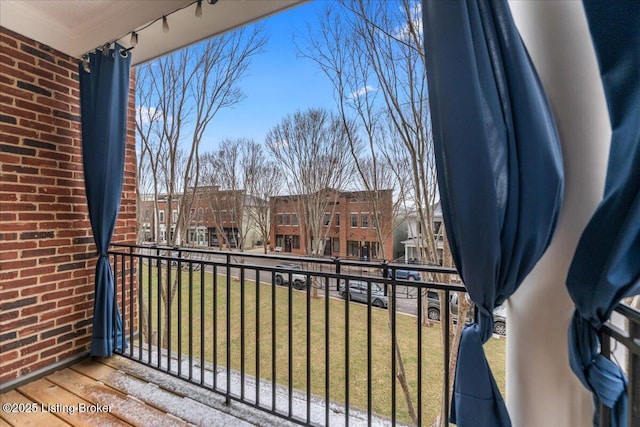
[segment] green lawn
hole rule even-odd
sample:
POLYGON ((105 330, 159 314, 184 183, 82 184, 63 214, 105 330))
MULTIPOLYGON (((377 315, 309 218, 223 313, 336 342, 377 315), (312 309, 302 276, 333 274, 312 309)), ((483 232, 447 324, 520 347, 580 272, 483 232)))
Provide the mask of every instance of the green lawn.
MULTIPOLYGON (((289 299, 289 289, 247 281, 243 286, 233 278, 227 291, 227 276, 194 271, 189 281, 189 273, 182 271, 181 290, 173 300, 170 321, 171 352, 178 352, 178 329, 182 330, 180 352, 188 355, 190 338, 189 327, 191 322, 191 342, 194 358, 199 359, 201 352, 200 332, 204 330, 204 360, 222 366, 226 366, 227 327, 227 309, 229 309, 230 353, 231 369, 239 371, 243 360, 245 374, 256 375, 256 355, 259 350, 259 376, 264 380, 272 380, 272 354, 275 345, 276 383, 287 386, 289 381, 289 362, 291 366, 293 388, 304 392, 307 388, 306 366, 311 365, 309 386, 312 394, 325 398, 325 374, 329 372, 330 400, 344 403, 346 398, 345 369, 346 348, 348 343, 349 377, 349 406, 367 410, 367 370, 368 348, 371 353, 371 396, 373 412, 390 418, 392 397, 391 388, 391 339, 388 311, 374 308, 368 314, 367 305, 355 303, 348 304, 349 328, 345 327, 347 317, 345 301, 334 299, 312 298, 305 292, 293 291, 289 299), (292 351, 289 355, 289 327, 292 332, 292 351), (328 334, 329 360, 324 356, 328 334), (371 323, 371 336, 367 337, 367 323, 371 323), (310 309, 310 324, 308 329, 306 312, 310 309), (180 320, 178 316, 178 303, 182 306, 180 320), (244 353, 241 348, 241 338, 244 334, 244 353), (310 347, 310 360, 307 360, 307 345, 310 347), (328 322, 324 321, 328 308, 328 322), (311 338, 307 344, 307 330, 311 338)), ((422 328, 422 400, 423 420, 433 420, 438 413, 442 391, 440 324, 422 328)), ((396 318, 396 330, 414 403, 417 395, 417 351, 418 327, 415 317, 398 314, 396 318)), ((505 339, 491 339, 484 347, 498 384, 504 394, 505 339)), ((151 286, 152 327, 157 332, 158 291, 157 286, 157 268, 153 267, 151 285, 146 264, 142 276, 144 302, 148 303, 151 286)), ((396 383, 396 415, 398 421, 411 422, 400 386, 396 383)), ((167 269, 161 272, 162 282, 167 283, 167 269)), ((171 270, 171 281, 175 280, 176 270, 171 270)), ((262 280, 268 280, 269 276, 262 273, 262 280)))

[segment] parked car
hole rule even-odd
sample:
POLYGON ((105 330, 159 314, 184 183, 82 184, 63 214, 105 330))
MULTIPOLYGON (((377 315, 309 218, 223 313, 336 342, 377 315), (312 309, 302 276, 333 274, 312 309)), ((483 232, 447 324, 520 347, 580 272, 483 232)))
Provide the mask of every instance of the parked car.
POLYGON ((283 263, 276 265, 277 268, 281 268, 292 272, 275 272, 275 284, 279 286, 289 285, 289 280, 291 277, 292 284, 295 289, 301 290, 306 288, 308 284, 308 280, 306 275, 299 273, 293 272, 302 270, 302 266, 300 264, 292 263, 283 263))
POLYGON ((339 288, 339 293, 343 298, 368 304, 369 298, 368 291, 370 287, 371 293, 370 302, 373 307, 388 308, 388 298, 384 294, 383 288, 378 283, 355 280, 350 280, 348 291, 346 289, 346 282, 342 281, 339 288))
MULTIPOLYGON (((493 314, 494 320, 494 333, 501 335, 506 335, 506 310, 504 306, 495 307, 493 314)), ((440 303, 438 293, 435 291, 428 291, 428 318, 435 321, 440 321, 440 303)), ((458 294, 454 292, 450 294, 450 307, 451 313, 455 321, 457 320, 458 312, 458 294)), ((472 321, 473 312, 471 309, 467 314, 467 321, 472 321)))
POLYGON ((421 280, 420 273, 416 271, 410 270, 395 270, 395 278, 397 279, 410 280, 421 280))

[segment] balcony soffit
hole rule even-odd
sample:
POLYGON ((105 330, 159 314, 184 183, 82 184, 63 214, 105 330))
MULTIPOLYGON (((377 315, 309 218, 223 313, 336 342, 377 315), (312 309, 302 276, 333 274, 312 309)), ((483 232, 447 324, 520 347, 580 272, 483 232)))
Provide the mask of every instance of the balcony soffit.
POLYGON ((1 0, 0 5, 0 26, 42 43, 73 57, 79 58, 86 53, 109 42, 117 40, 125 47, 130 47, 130 32, 144 26, 165 15, 171 14, 168 18, 170 32, 163 33, 161 19, 139 33, 139 42, 133 53, 133 66, 145 62, 207 38, 255 21, 307 1, 303 0, 265 0, 257 1, 235 0, 220 0, 212 6, 206 0, 202 2, 202 18, 195 18, 195 5, 192 0, 67 0, 49 1, 1 0), (183 10, 171 13, 186 6, 183 10))

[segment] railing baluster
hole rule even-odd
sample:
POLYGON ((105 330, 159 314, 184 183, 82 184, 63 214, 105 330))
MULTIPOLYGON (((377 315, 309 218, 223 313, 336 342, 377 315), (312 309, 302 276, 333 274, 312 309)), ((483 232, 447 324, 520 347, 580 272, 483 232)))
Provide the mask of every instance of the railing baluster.
POLYGON ((204 321, 205 315, 205 277, 206 275, 204 262, 200 262, 200 307, 199 309, 200 321, 200 372, 201 376, 200 381, 200 385, 204 385, 205 371, 205 325, 204 321))
MULTIPOLYGON (((604 333, 600 332, 600 353, 609 360, 611 358, 610 337, 604 333)), ((600 402, 600 409, 599 407, 600 415, 600 426, 611 426, 610 415, 610 409, 606 406, 600 402)))
POLYGON ((422 296, 423 288, 419 286, 416 287, 417 301, 417 314, 416 318, 417 330, 417 397, 416 401, 417 407, 417 424, 418 426, 422 425, 422 348, 422 312, 423 308, 422 303, 422 296))
POLYGON ((371 310, 371 282, 368 282, 367 291, 367 302, 368 300, 367 309, 367 373, 366 377, 367 385, 366 383, 367 391, 367 417, 368 425, 372 425, 372 392, 371 379, 372 373, 371 362, 372 354, 371 350, 372 340, 371 325, 372 321, 371 310))
MULTIPOLYGON (((330 399, 330 372, 331 368, 330 361, 330 325, 329 316, 330 312, 329 305, 329 277, 326 278, 324 301, 325 345, 325 358, 324 362, 325 370, 325 399, 324 403, 325 415, 325 420, 324 425, 328 426, 330 413, 329 411, 330 399)), ((336 279, 336 289, 339 289, 339 279, 336 279)), ((335 267, 338 271, 339 266, 335 267)))
MULTIPOLYGON (((126 294, 126 289, 125 285, 126 281, 126 267, 125 256, 123 253, 121 256, 121 266, 122 264, 121 273, 121 294, 122 320, 121 343, 120 341, 121 354, 124 355, 125 353, 126 331, 126 304, 125 300, 126 294)), ((117 287, 115 290, 117 296, 117 287)), ((117 310, 117 306, 113 308, 117 310)))
POLYGON ((391 297, 392 303, 390 307, 391 311, 391 368, 391 419, 392 425, 396 426, 396 387, 397 365, 395 346, 397 342, 396 337, 396 287, 397 285, 394 273, 391 289, 391 297))
POLYGON ((230 254, 227 254, 226 259, 226 386, 225 403, 230 406, 231 400, 231 351, 231 271, 230 262, 231 264, 230 254))
POLYGON ((157 294, 157 332, 156 334, 157 338, 157 366, 159 370, 161 367, 162 331, 161 310, 162 299, 161 296, 161 288, 162 284, 161 279, 162 275, 161 273, 162 265, 162 261, 158 258, 158 279, 156 288, 157 294))
POLYGON ((129 351, 129 357, 133 357, 134 339, 134 261, 133 248, 130 248, 129 263, 130 266, 129 271, 130 272, 129 279, 129 344, 130 342, 129 351))
POLYGON ((256 373, 255 400, 256 406, 259 407, 260 405, 260 383, 261 385, 260 376, 260 307, 261 303, 260 292, 261 287, 260 280, 260 270, 256 270, 256 298, 255 309, 256 313, 255 320, 255 325, 256 329, 255 340, 256 353, 255 358, 256 373))
POLYGON ((275 272, 272 277, 271 298, 271 327, 272 349, 271 360, 272 364, 271 368, 272 382, 271 386, 272 410, 276 412, 276 340, 276 308, 277 310, 276 301, 276 295, 275 276, 275 272))
POLYGON ((311 404, 311 294, 312 280, 308 274, 305 279, 307 284, 306 289, 306 422, 308 426, 310 424, 311 404))
POLYGON ((292 404, 293 382, 293 341, 292 337, 293 333, 292 316, 293 318, 292 307, 292 285, 292 275, 290 272, 289 276, 287 304, 287 313, 288 335, 287 349, 288 359, 288 413, 290 418, 292 415, 292 404))
POLYGON ((349 425, 349 404, 350 400, 349 367, 349 331, 350 327, 349 310, 351 300, 349 291, 350 287, 350 282, 348 279, 345 284, 345 322, 345 359, 344 363, 345 375, 345 426, 348 427, 349 425))
POLYGON ((245 334, 246 330, 245 325, 245 271, 243 267, 240 270, 240 319, 241 331, 240 335, 241 343, 241 354, 240 361, 241 367, 240 371, 241 381, 241 400, 245 400, 245 359, 246 355, 245 348, 245 334))
POLYGON ((217 374, 218 360, 217 356, 218 352, 218 338, 217 334, 218 328, 218 323, 217 319, 218 315, 218 282, 217 265, 213 264, 213 302, 212 307, 213 329, 213 343, 212 348, 213 358, 213 389, 217 391, 217 374))
POLYGON ((189 323, 188 327, 189 367, 189 380, 192 380, 193 376, 193 261, 189 260, 188 265, 188 278, 189 276, 188 285, 188 309, 189 323))
POLYGON ((638 319, 629 319, 629 338, 636 343, 636 347, 635 351, 629 350, 629 370, 628 374, 629 378, 628 398, 630 403, 628 426, 633 426, 633 419, 636 423, 640 418, 640 318, 638 319))
POLYGON ((449 410, 451 398, 451 391, 449 386, 450 378, 449 372, 450 354, 450 343, 449 339, 450 335, 450 292, 445 289, 444 296, 444 301, 440 301, 441 323, 441 327, 445 328, 443 348, 443 354, 444 358, 443 363, 443 392, 442 396, 443 400, 442 405, 443 409, 443 413, 447 418, 449 415, 449 410))
MULTIPOLYGON (((177 271, 176 269, 177 292, 177 365, 177 370, 178 376, 182 376, 182 344, 183 340, 182 335, 182 308, 183 304, 182 277, 182 252, 178 250, 177 271)), ((173 302, 172 299, 169 307, 170 313, 172 310, 173 302)), ((168 337, 169 341, 173 341, 171 332, 168 337)), ((168 362, 170 362, 171 358, 169 350, 168 362)), ((170 370, 170 365, 168 367, 170 370)))

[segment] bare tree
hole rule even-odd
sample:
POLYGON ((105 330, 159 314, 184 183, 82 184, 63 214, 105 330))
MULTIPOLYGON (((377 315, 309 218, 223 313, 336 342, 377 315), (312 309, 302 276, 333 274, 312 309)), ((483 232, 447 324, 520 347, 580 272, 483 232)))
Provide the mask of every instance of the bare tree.
POLYGON ((241 140, 223 140, 221 144, 221 148, 214 152, 204 154, 201 161, 202 179, 203 186, 199 191, 203 196, 209 206, 215 225, 218 238, 225 247, 229 249, 233 247, 245 248, 246 226, 244 219, 244 204, 245 200, 244 173, 241 169, 241 140))
MULTIPOLYGON (((306 49, 298 49, 301 54, 315 61, 333 83, 335 100, 342 120, 358 123, 354 133, 348 133, 354 127, 347 127, 347 137, 361 182, 374 204, 377 196, 376 190, 390 181, 384 174, 387 169, 395 172, 393 183, 402 199, 397 201, 404 206, 404 211, 415 211, 421 234, 416 240, 419 260, 424 263, 436 264, 439 260, 437 234, 434 229, 434 211, 438 199, 435 161, 430 129, 425 61, 422 39, 420 2, 408 0, 382 2, 373 0, 342 0, 326 8, 321 18, 320 29, 310 29, 306 49)), ((398 375, 411 417, 415 421, 415 413, 402 366, 398 366, 398 375)), ((457 347, 463 322, 458 322, 452 342, 453 353, 457 355, 457 347)), ((433 424, 446 425, 446 414, 442 414, 433 424)), ((427 322, 427 301, 423 305, 422 321, 427 322)), ((465 313, 464 298, 460 298, 460 312, 465 313)), ((440 292, 440 301, 446 306, 444 292, 440 292)), ((455 359, 449 367, 450 372, 455 371, 455 359)), ((443 341, 452 338, 445 335, 443 327, 443 341)), ((427 298, 426 290, 422 298, 427 298)))
POLYGON ((263 250, 266 255, 267 252, 267 244, 270 240, 270 197, 279 195, 282 188, 281 184, 284 178, 281 170, 274 161, 268 159, 261 145, 252 142, 245 146, 242 161, 242 168, 245 172, 245 188, 247 193, 247 197, 245 207, 248 219, 259 231, 263 245, 263 250))
POLYGON ((267 148, 276 160, 283 172, 288 189, 298 203, 298 212, 305 231, 306 245, 306 255, 319 255, 323 253, 327 230, 324 226, 325 213, 329 211, 333 215, 340 190, 350 183, 353 175, 351 158, 344 131, 345 125, 341 119, 322 109, 310 109, 303 112, 299 111, 286 117, 268 132, 265 140, 267 148))
POLYGON ((201 161, 201 186, 199 190, 208 205, 219 237, 227 247, 234 246, 228 237, 230 233, 237 238, 237 247, 244 248, 249 246, 249 238, 255 238, 257 233, 263 242, 269 240, 269 198, 280 191, 282 174, 275 164, 266 157, 263 147, 252 140, 239 138, 241 139, 229 139, 222 141, 218 150, 203 154, 201 161))
MULTIPOLYGON (((265 42, 262 27, 254 25, 230 32, 164 57, 140 67, 137 90, 139 110, 153 111, 150 124, 138 123, 138 134, 143 144, 146 132, 141 130, 150 128, 156 148, 149 145, 146 155, 152 160, 155 186, 154 193, 156 201, 162 193, 166 198, 167 211, 166 220, 167 241, 169 245, 182 244, 184 230, 199 181, 199 146, 206 128, 218 112, 241 101, 244 97, 238 86, 239 81, 246 73, 252 57, 261 52, 265 42)), ((175 282, 169 290, 164 285, 161 294, 168 310, 178 287, 175 282)), ((168 338, 165 330, 163 346, 168 338)))

